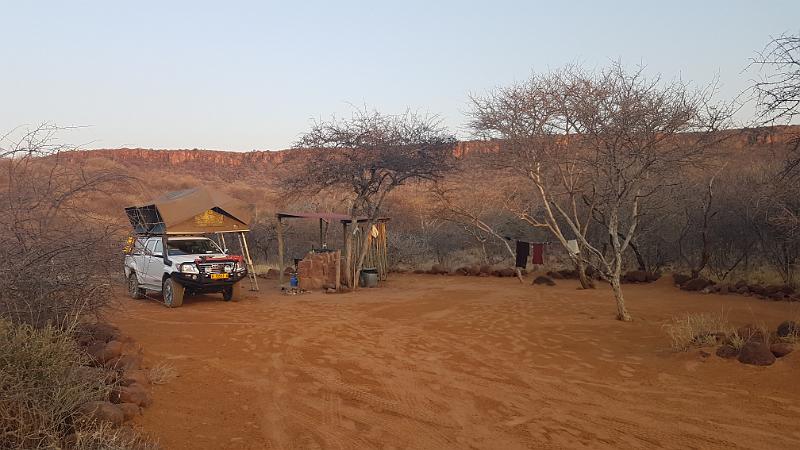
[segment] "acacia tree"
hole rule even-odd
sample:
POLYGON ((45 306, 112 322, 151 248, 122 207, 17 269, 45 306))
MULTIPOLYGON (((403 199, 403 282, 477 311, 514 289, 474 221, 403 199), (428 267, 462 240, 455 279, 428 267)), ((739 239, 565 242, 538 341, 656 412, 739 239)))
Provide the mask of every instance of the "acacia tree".
MULTIPOLYGON (((436 180, 450 169, 452 154, 456 141, 453 135, 443 127, 439 117, 419 114, 409 111, 399 115, 388 115, 364 109, 355 111, 349 119, 334 119, 314 123, 311 129, 298 141, 298 146, 310 150, 296 154, 295 161, 300 167, 291 171, 284 180, 286 186, 304 191, 337 188, 348 190, 350 195, 349 214, 353 223, 352 232, 356 233, 358 217, 364 217, 367 230, 371 229, 383 212, 385 200, 394 189, 413 180, 436 180)), ((348 234, 346 245, 346 266, 351 267, 354 252, 356 260, 354 279, 349 281, 351 286, 355 286, 369 249, 368 239, 364 239, 360 249, 352 250, 352 234, 348 234)))
POLYGON ((660 79, 648 80, 640 70, 628 74, 619 63, 608 68, 594 73, 571 67, 542 76, 534 76, 526 83, 497 91, 485 98, 473 98, 473 128, 480 134, 505 139, 508 149, 498 157, 509 166, 523 172, 539 193, 540 215, 520 215, 532 224, 545 224, 566 249, 570 236, 579 242, 579 253, 569 253, 577 265, 591 264, 602 278, 611 284, 616 300, 618 320, 630 321, 621 287, 621 276, 626 252, 637 234, 644 203, 657 192, 673 184, 681 170, 702 156, 712 130, 729 117, 728 109, 708 107, 708 92, 693 91, 680 82, 663 83, 660 79), (604 241, 593 241, 588 231, 591 224, 599 225, 605 237, 604 241))

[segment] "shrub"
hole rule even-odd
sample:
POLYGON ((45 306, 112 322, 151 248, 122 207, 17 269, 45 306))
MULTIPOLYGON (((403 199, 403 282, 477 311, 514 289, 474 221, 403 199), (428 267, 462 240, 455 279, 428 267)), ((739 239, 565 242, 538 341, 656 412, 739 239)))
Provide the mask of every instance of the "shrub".
POLYGON ((703 347, 716 344, 721 334, 729 331, 731 327, 729 326, 723 313, 715 314, 703 314, 689 314, 682 318, 673 318, 672 322, 665 326, 667 332, 671 340, 671 347, 677 351, 685 351, 693 347, 703 347))
POLYGON ((0 319, 0 449, 64 448, 69 443, 70 435, 82 444, 76 448, 116 448, 101 445, 98 436, 103 434, 101 424, 82 422, 77 412, 82 405, 90 401, 107 400, 111 387, 105 384, 107 374, 102 370, 95 370, 83 365, 88 363, 88 357, 82 353, 69 333, 50 326, 37 329, 29 325, 14 325, 0 319), (88 445, 91 439, 99 445, 88 445))

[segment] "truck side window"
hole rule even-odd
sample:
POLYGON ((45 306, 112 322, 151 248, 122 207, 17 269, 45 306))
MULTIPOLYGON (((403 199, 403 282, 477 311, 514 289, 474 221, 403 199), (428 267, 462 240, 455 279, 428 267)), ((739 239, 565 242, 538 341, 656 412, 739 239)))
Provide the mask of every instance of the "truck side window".
POLYGON ((147 242, 146 249, 146 254, 150 255, 154 253, 154 248, 157 241, 155 240, 151 240, 147 242))
POLYGON ((156 242, 153 252, 155 254, 163 254, 163 241, 160 239, 158 239, 154 242, 156 242))

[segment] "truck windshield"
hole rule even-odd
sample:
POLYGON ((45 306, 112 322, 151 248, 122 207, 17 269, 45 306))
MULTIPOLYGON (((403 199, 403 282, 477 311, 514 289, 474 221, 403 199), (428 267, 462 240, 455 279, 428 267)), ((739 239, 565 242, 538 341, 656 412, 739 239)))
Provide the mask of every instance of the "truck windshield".
POLYGON ((222 253, 218 246, 212 241, 208 239, 195 239, 190 240, 168 240, 169 256, 184 255, 222 253))

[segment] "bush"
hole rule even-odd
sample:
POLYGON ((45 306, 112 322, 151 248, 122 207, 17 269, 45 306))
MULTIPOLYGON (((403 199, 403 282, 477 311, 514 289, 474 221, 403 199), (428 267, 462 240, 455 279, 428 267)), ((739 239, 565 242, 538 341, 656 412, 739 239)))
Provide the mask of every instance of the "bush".
POLYGON ((723 334, 729 332, 731 328, 726 319, 723 313, 718 314, 689 314, 682 318, 674 318, 671 323, 666 325, 666 330, 671 339, 671 345, 674 350, 679 351, 685 351, 693 347, 703 347, 713 345, 719 341, 723 334))
POLYGON ((69 333, 52 327, 34 328, 29 325, 16 325, 0 320, 0 449, 65 448, 131 448, 122 446, 101 445, 112 439, 103 432, 104 425, 82 421, 77 411, 86 402, 106 400, 111 389, 105 382, 107 374, 102 370, 94 370, 84 365, 89 363, 88 358, 79 348, 69 333))

